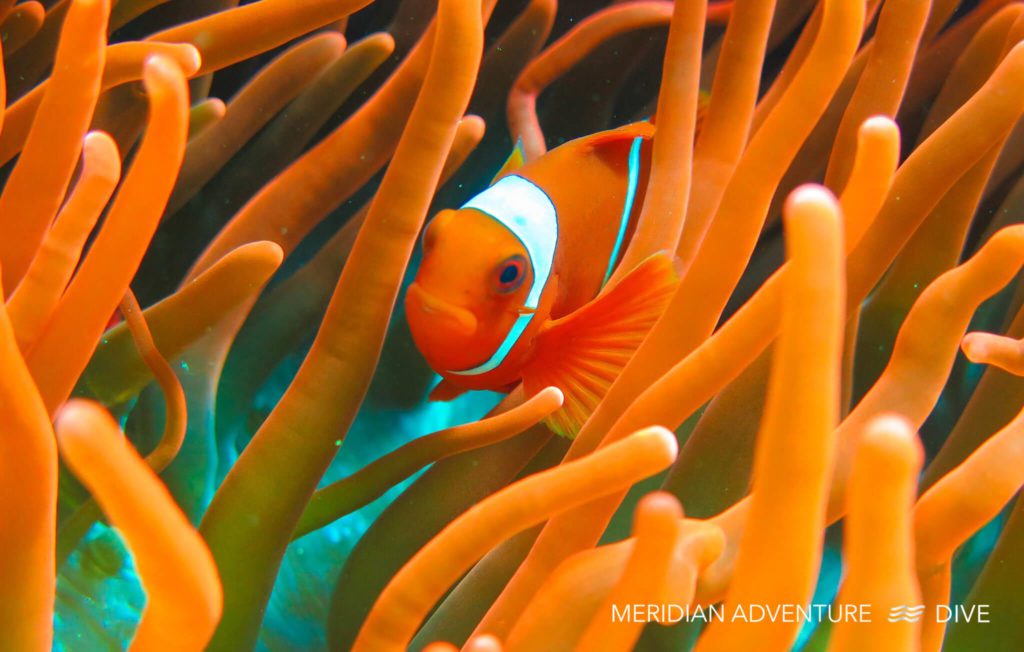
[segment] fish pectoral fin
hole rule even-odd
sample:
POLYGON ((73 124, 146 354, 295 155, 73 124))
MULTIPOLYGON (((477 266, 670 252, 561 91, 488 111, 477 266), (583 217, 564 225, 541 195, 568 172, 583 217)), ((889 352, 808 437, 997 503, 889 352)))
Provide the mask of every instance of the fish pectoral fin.
POLYGON ((468 391, 467 389, 458 386, 443 377, 437 386, 435 386, 428 395, 428 400, 438 402, 447 402, 455 399, 468 391))
POLYGON ((538 311, 534 308, 530 308, 525 306, 522 306, 516 309, 516 313, 520 315, 531 315, 536 313, 538 311))
POLYGON ((549 386, 557 386, 565 396, 563 406, 546 419, 547 425, 556 433, 573 439, 588 418, 666 307, 679 281, 674 262, 667 254, 661 253, 649 257, 613 286, 607 289, 597 298, 566 317, 545 324, 537 338, 535 355, 523 372, 523 385, 528 397, 549 386))

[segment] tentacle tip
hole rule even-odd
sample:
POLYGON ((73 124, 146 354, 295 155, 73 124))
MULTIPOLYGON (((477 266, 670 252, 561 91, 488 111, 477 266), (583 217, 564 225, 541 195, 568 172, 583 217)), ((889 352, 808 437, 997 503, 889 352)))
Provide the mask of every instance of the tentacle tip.
POLYGON ((810 205, 834 207, 839 204, 835 196, 829 189, 822 185, 810 183, 802 185, 793 190, 787 199, 786 204, 787 209, 791 211, 802 205, 810 205))
POLYGON ((913 438, 913 428, 909 420, 901 414, 895 413, 884 413, 871 420, 866 431, 869 436, 909 438, 913 438))
POLYGON ((71 398, 61 406, 57 411, 54 418, 55 424, 59 424, 63 421, 68 420, 73 420, 79 415, 88 409, 88 403, 87 399, 71 398))
POLYGON ((159 66, 158 70, 171 72, 167 69, 172 66, 177 69, 187 78, 196 74, 202 68, 202 57, 198 48, 191 44, 179 44, 173 57, 166 54, 155 53, 148 56, 144 64, 144 72, 149 70, 153 66, 159 66), (155 60, 162 60, 163 64, 151 63, 155 60))
POLYGON ((320 37, 324 42, 330 44, 335 51, 335 57, 339 56, 344 52, 347 47, 347 40, 341 32, 331 31, 323 33, 320 37))
POLYGON ((682 506, 679 500, 672 494, 666 491, 659 490, 651 492, 645 495, 638 504, 637 511, 638 518, 642 515, 646 515, 650 517, 670 517, 678 519, 682 519, 684 515, 682 506))
POLYGON ((97 406, 87 399, 71 398, 58 409, 54 418, 55 433, 58 441, 62 447, 70 441, 75 442, 88 437, 90 429, 84 423, 94 416, 97 406))
POLYGON ((631 437, 641 439, 648 439, 656 442, 662 448, 665 455, 670 461, 675 459, 678 453, 678 442, 673 432, 662 426, 653 426, 636 432, 631 437))
POLYGON ((152 92, 152 85, 154 81, 158 79, 166 83, 178 76, 186 76, 192 74, 184 69, 189 66, 191 62, 186 59, 184 68, 179 61, 160 53, 155 53, 146 57, 143 66, 143 80, 148 92, 152 92))
POLYGON ((540 394, 543 394, 545 398, 549 398, 555 405, 555 409, 562 406, 564 403, 564 393, 557 387, 551 386, 541 390, 540 394))
POLYGON ((87 133, 83 140, 83 148, 87 154, 92 153, 105 155, 119 157, 119 151, 116 142, 107 132, 99 130, 94 130, 87 133))
POLYGON ((88 146, 91 144, 98 144, 102 142, 113 142, 113 140, 107 132, 100 130, 92 130, 87 133, 84 138, 84 145, 88 146))
POLYGON ((899 128, 896 122, 888 116, 884 115, 874 115, 864 120, 860 128, 861 133, 866 134, 892 134, 899 135, 899 128))
POLYGON ((183 71, 186 76, 191 76, 198 72, 201 68, 203 63, 200 51, 195 46, 190 46, 188 54, 187 65, 183 66, 183 71))
POLYGON ((1024 224, 1014 224, 1002 228, 995 232, 991 237, 987 246, 1000 250, 1002 255, 1007 256, 1016 256, 1018 251, 1024 249, 1024 224))
POLYGON ((786 199, 783 209, 783 221, 788 232, 792 225, 799 224, 796 228, 801 231, 808 228, 818 231, 813 225, 827 226, 827 230, 838 230, 838 225, 841 213, 838 201, 833 193, 827 187, 817 184, 804 184, 793 190, 786 199))
POLYGON ((477 135, 478 140, 482 138, 486 129, 486 122, 482 117, 474 114, 466 114, 460 121, 460 126, 471 131, 477 135))
POLYGON ((918 465, 923 457, 923 450, 919 439, 911 422, 902 415, 894 413, 887 413, 878 416, 870 421, 861 440, 861 444, 886 457, 904 459, 918 465))
POLYGON ((214 114, 219 117, 223 117, 226 113, 226 105, 222 99, 218 98, 210 98, 205 102, 207 102, 214 114))
POLYGON ((987 347, 985 344, 985 333, 975 332, 970 332, 965 335, 961 342, 961 349, 969 361, 976 364, 983 364, 987 356, 987 347))
POLYGON ((699 568, 704 569, 714 563, 722 556, 727 544, 727 537, 722 528, 706 521, 683 520, 683 528, 690 527, 695 528, 692 536, 700 542, 696 558, 699 568))
POLYGON ((376 32, 364 38, 358 45, 364 45, 370 47, 378 51, 385 56, 389 56, 394 52, 396 45, 394 38, 389 32, 376 32))
MULTIPOLYGON (((222 256, 218 262, 230 259, 236 260, 240 258, 245 260, 263 270, 268 275, 274 272, 281 264, 285 255, 283 249, 278 243, 267 240, 260 240, 242 245, 222 256)), ((196 276, 201 276, 209 271, 208 269, 196 276)))
POLYGON ((261 247, 266 250, 266 254, 268 259, 276 269, 282 263, 285 254, 280 244, 272 241, 260 241, 261 247))
POLYGON ((483 634, 475 636, 467 642, 466 649, 467 652, 502 652, 503 648, 501 641, 495 636, 491 634, 483 634))

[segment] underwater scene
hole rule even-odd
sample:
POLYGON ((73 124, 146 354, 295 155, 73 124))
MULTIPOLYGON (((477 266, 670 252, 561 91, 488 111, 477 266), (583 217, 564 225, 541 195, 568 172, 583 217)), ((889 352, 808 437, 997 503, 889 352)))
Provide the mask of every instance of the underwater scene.
POLYGON ((1018 652, 1024 649, 1024 212, 1024 2, 1009 0, 0 0, 0 280, 0 651, 650 652, 1018 652))

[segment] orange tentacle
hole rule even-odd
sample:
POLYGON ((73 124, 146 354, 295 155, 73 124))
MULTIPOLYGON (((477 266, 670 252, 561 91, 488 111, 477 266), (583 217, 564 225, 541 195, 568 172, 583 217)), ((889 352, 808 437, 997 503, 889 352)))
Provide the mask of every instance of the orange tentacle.
POLYGON ((943 272, 954 266, 961 255, 970 224, 981 199, 986 180, 992 171, 999 148, 994 147, 954 184, 904 247, 886 275, 862 307, 859 347, 862 351, 856 362, 855 376, 862 387, 868 385, 876 379, 887 361, 899 326, 913 302, 924 288, 943 272))
POLYGON ((693 157, 693 185, 689 196, 686 217, 677 252, 684 270, 689 267, 728 182, 746 146, 758 93, 767 41, 775 7, 775 0, 737 0, 737 5, 727 27, 713 82, 707 111, 696 141, 693 157))
POLYGON ((495 122, 503 119, 507 96, 517 77, 536 56, 550 36, 557 10, 558 0, 531 0, 519 15, 490 47, 484 55, 478 82, 470 108, 489 122, 495 122))
POLYGON ((701 54, 705 24, 705 2, 676 2, 671 20, 657 107, 658 123, 653 145, 651 170, 643 205, 635 231, 608 287, 653 254, 661 250, 675 251, 682 229, 690 189, 694 136, 696 129, 701 54))
POLYGON ((298 538, 330 523, 381 496, 388 489, 427 465, 453 455, 499 442, 521 433, 540 422, 562 405, 562 393, 554 387, 540 391, 520 405, 496 416, 439 431, 416 439, 367 465, 354 474, 316 491, 306 508, 295 530, 293 538, 298 538))
POLYGON ((664 429, 652 428, 635 434, 586 458, 528 477, 485 499, 453 522, 413 557, 384 590, 365 621, 353 647, 353 652, 403 650, 434 602, 481 556, 496 544, 558 512, 574 507, 598 495, 619 490, 666 467, 676 455, 675 437, 664 429))
POLYGON ((192 106, 190 110, 188 140, 190 142, 200 134, 218 123, 223 119, 226 112, 226 106, 223 101, 217 98, 210 98, 192 106))
POLYGON ((807 58, 816 39, 821 24, 822 6, 819 2, 815 7, 790 51, 781 69, 763 96, 758 102, 752 119, 751 130, 751 136, 757 132, 783 96, 807 58))
MULTIPOLYGON (((233 357, 231 374, 240 379, 230 387, 236 405, 244 405, 283 358, 297 349, 316 327, 316 319, 323 314, 340 273, 348 259, 357 235, 365 220, 369 206, 369 202, 359 209, 301 269, 268 292, 266 296, 254 309, 252 317, 235 344, 238 355, 233 357), (264 344, 268 341, 277 343, 271 351, 264 344)), ((443 168, 439 187, 444 185, 461 166, 483 137, 485 127, 480 117, 468 115, 459 122, 454 139, 443 168)))
MULTIPOLYGON (((769 604, 806 604, 812 597, 825 528, 825 508, 834 447, 832 433, 838 419, 844 296, 839 205, 824 188, 807 186, 796 190, 789 198, 785 217, 788 256, 791 266, 786 282, 780 335, 774 351, 767 401, 756 448, 752 490, 743 540, 739 546, 735 575, 726 596, 726 610, 732 605, 769 604)), ((799 622, 750 623, 728 620, 712 623, 699 641, 696 650, 785 649, 793 643, 799 631, 799 622)))
POLYGON ((221 611, 222 596, 216 568, 208 549, 159 480, 128 443, 109 414, 96 404, 76 398, 63 407, 57 417, 57 438, 63 458, 74 473, 93 494, 107 515, 125 538, 132 552, 147 598, 146 607, 129 649, 137 652, 202 649, 211 636, 221 611))
POLYGON ((11 96, 19 96, 34 85, 53 63, 62 28, 72 0, 56 0, 56 2, 47 3, 26 2, 26 6, 34 4, 49 5, 44 13, 40 5, 38 18, 33 18, 33 21, 38 20, 40 24, 27 41, 22 44, 13 55, 5 59, 5 64, 12 75, 11 82, 11 96))
POLYGON ((114 5, 111 12, 110 21, 110 30, 114 31, 127 24, 144 13, 154 8, 167 2, 169 0, 118 0, 114 5))
MULTIPOLYGON (((156 446, 145 458, 146 463, 157 475, 175 459, 184 441, 187 424, 187 412, 184 392, 181 384, 167 360, 156 347, 152 335, 133 293, 128 290, 120 305, 120 310, 129 329, 138 353, 157 380, 164 398, 165 418, 163 433, 156 446)), ((58 567, 62 564, 100 516, 100 510, 94 501, 86 501, 61 523, 59 543, 57 553, 58 567)))
POLYGON ((173 61, 155 56, 146 63, 144 81, 151 103, 149 125, 134 161, 98 235, 80 268, 28 358, 29 366, 51 413, 67 398, 87 363, 111 314, 123 295, 140 262, 158 223, 183 155, 188 124, 187 90, 183 72, 173 61))
POLYGON ((506 648, 511 652, 560 652, 573 649, 588 624, 596 617, 609 617, 607 612, 600 614, 599 610, 612 589, 620 579, 633 551, 635 539, 579 552, 562 562, 543 584, 506 637, 506 648))
POLYGON ((901 652, 915 649, 921 627, 917 622, 892 621, 887 617, 893 607, 920 605, 920 593, 914 572, 912 517, 913 502, 916 495, 916 481, 923 457, 922 448, 909 424, 897 416, 882 416, 870 422, 856 450, 851 474, 844 542, 844 556, 848 569, 837 602, 841 605, 870 605, 871 617, 855 622, 843 619, 833 627, 829 649, 838 652, 852 652, 869 649, 881 652, 901 652))
POLYGON ((400 137, 403 118, 411 108, 426 71, 433 37, 430 31, 381 88, 338 128, 267 184, 234 216, 209 245, 192 267, 187 280, 191 279, 229 251, 244 243, 268 239, 279 244, 287 256, 321 219, 364 184, 387 160, 400 137))
POLYGON ((724 192, 722 200, 691 266, 687 271, 667 311, 672 312, 685 305, 688 315, 685 328, 677 337, 686 342, 684 352, 689 352, 711 332, 752 253, 774 191, 786 168, 838 86, 852 58, 861 34, 864 16, 862 3, 839 0, 826 4, 821 27, 807 59, 776 107, 771 112, 762 128, 754 134, 724 192))
POLYGON ((857 130, 862 122, 872 116, 879 115, 895 117, 904 95, 931 5, 931 0, 904 0, 886 2, 882 7, 865 65, 852 96, 846 106, 834 137, 824 183, 836 193, 843 191, 853 165, 857 130))
MULTIPOLYGON (((144 314, 157 347, 169 359, 177 358, 186 349, 258 292, 281 263, 282 253, 276 244, 259 242, 240 247, 172 295, 146 309, 144 314)), ((121 404, 137 394, 152 377, 149 369, 139 355, 126 324, 120 324, 107 331, 83 375, 83 380, 95 397, 109 405, 121 404)))
POLYGON ((327 33, 309 37, 276 58, 250 80, 227 104, 225 117, 214 127, 205 131, 189 141, 176 186, 167 209, 169 213, 175 212, 208 182, 256 133, 321 72, 341 55, 345 47, 345 39, 337 33, 327 33))
POLYGON ((973 332, 966 335, 961 345, 964 353, 968 359, 975 363, 992 365, 1018 376, 1024 376, 1024 340, 987 333, 979 332, 973 332))
MULTIPOLYGON (((908 315, 897 339, 891 360, 879 380, 838 428, 837 437, 839 445, 829 497, 828 517, 830 522, 843 516, 853 451, 858 435, 870 420, 883 413, 894 412, 901 414, 915 427, 919 427, 935 405, 956 354, 956 348, 977 306, 1012 279, 1024 263, 1024 226, 1015 226, 1000 231, 970 260, 940 277, 927 288, 908 315), (920 342, 929 342, 926 348, 920 342)), ((726 586, 731 575, 736 543, 740 538, 745 515, 750 506, 747 498, 711 520, 723 527, 730 545, 726 553, 702 579, 702 599, 714 599, 726 586)))
POLYGON ((1024 109, 1024 44, 1017 44, 1007 55, 982 88, 912 154, 902 166, 876 220, 852 253, 849 274, 851 296, 863 297, 879 280, 887 267, 871 263, 880 260, 891 262, 930 210, 941 200, 936 188, 947 189, 1009 131, 1024 109), (915 206, 914 210, 906 210, 907 205, 915 206))
POLYGON ((157 475, 174 460, 180 450, 184 440, 187 423, 185 396, 181 384, 167 360, 157 347, 143 312, 130 288, 122 299, 120 310, 130 331, 139 354, 156 379, 164 398, 165 406, 165 424, 162 436, 156 447, 146 456, 145 462, 157 475))
MULTIPOLYGON (((582 59, 599 45, 613 36, 635 30, 669 23, 673 10, 673 2, 647 1, 615 5, 589 16, 534 58, 520 74, 508 97, 507 112, 512 139, 522 138, 526 160, 531 160, 546 152, 546 144, 535 112, 536 99, 543 89, 582 59)), ((691 9, 699 3, 689 3, 691 9)))
MULTIPOLYGON (((110 46, 107 53, 108 65, 104 72, 102 89, 106 90, 120 83, 141 79, 141 64, 150 53, 160 53, 173 56, 172 52, 182 53, 176 58, 188 77, 207 74, 271 49, 364 7, 371 0, 315 0, 296 5, 294 0, 263 0, 209 16, 153 34, 143 43, 121 43, 110 46), (193 66, 181 57, 191 58, 196 49, 200 55, 193 66), (125 72, 140 71, 133 75, 125 72)), ((43 81, 7 110, 7 123, 0 137, 0 162, 10 160, 20 149, 47 83, 43 81)))
MULTIPOLYGON (((929 22, 922 42, 927 44, 918 55, 907 89, 899 116, 901 124, 909 121, 922 120, 933 98, 947 78, 949 72, 970 41, 984 25, 987 20, 1005 6, 1011 4, 1010 0, 985 0, 972 9, 968 14, 933 39, 928 36, 930 29, 935 26, 929 22)), ((937 16, 934 10, 930 16, 937 16)))
POLYGON ((247 146, 247 159, 228 166, 222 171, 213 191, 216 196, 224 198, 225 208, 240 206, 258 189, 273 179, 275 174, 293 161, 306 147, 315 134, 362 83, 393 54, 395 43, 391 34, 375 33, 350 46, 341 57, 327 68, 273 121, 247 146))
POLYGON ((13 293, 8 304, 9 314, 22 352, 27 355, 31 350, 59 302, 79 262, 84 245, 113 193, 120 179, 121 161, 116 144, 105 132, 92 132, 84 138, 81 174, 67 202, 61 210, 54 225, 48 232, 21 282, 13 293))
POLYGON ((260 618, 278 564, 301 512, 337 449, 335 441, 346 432, 361 404, 373 372, 401 281, 459 122, 467 106, 478 69, 483 46, 481 6, 465 0, 444 0, 440 6, 435 42, 424 84, 397 148, 336 287, 320 329, 306 360, 280 402, 253 438, 221 486, 203 520, 202 530, 218 561, 226 587, 226 616, 213 646, 237 649, 238 641, 255 641, 260 618), (268 471, 283 479, 272 496, 261 489, 268 471), (320 434, 295 446, 296 430, 320 434))
POLYGON ((0 196, 0 211, 5 217, 0 224, 0 258, 3 264, 4 282, 12 291, 24 275, 60 206, 77 164, 83 139, 88 129, 99 92, 106 47, 106 27, 110 4, 108 0, 73 0, 69 9, 55 63, 54 74, 25 141, 25 149, 14 168, 0 196))
MULTIPOLYGON (((199 57, 195 48, 190 45, 155 43, 126 42, 112 45, 107 48, 106 61, 100 89, 106 91, 118 85, 142 79, 145 61, 151 56, 164 56, 176 62, 187 77, 193 74, 199 65, 199 57)), ((7 108, 3 120, 3 129, 0 133, 0 162, 6 163, 22 149, 38 109, 46 94, 49 82, 42 82, 7 108)))
MULTIPOLYGON (((1005 148, 1005 132, 978 161, 949 189, 903 248, 890 270, 863 307, 863 327, 859 344, 863 352, 857 362, 856 376, 862 384, 873 382, 884 366, 898 327, 913 301, 925 287, 941 273, 955 265, 961 254, 971 220, 993 171, 1000 150, 1005 148)), ((922 129, 922 134, 930 134, 978 91, 1003 59, 1010 45, 1024 36, 1024 24, 1020 13, 1004 10, 989 20, 970 43, 953 68, 922 129)))
POLYGON ((493 636, 489 635, 482 635, 473 637, 469 639, 463 648, 463 652, 503 652, 504 648, 500 640, 493 636))
POLYGON ((1016 40, 1008 42, 1018 20, 1024 13, 1024 8, 1019 5, 1009 5, 998 12, 985 22, 966 46, 946 74, 945 81, 933 101, 920 133, 918 140, 922 141, 967 101, 985 82, 1016 40))
MULTIPOLYGON (((980 351, 981 356, 974 360, 965 346, 967 340, 976 338, 977 334, 968 334, 961 343, 961 348, 972 361, 992 365, 986 370, 971 397, 942 447, 926 469, 921 482, 922 487, 927 488, 963 461, 987 439, 1014 417, 1020 405, 1024 405, 1024 379, 1001 369, 996 356, 991 357, 984 351, 980 351)), ((1024 338, 1024 310, 1019 309, 1006 330, 1006 338, 1024 338)))
POLYGON ((0 25, 0 35, 4 46, 5 54, 9 55, 19 50, 37 34, 44 22, 45 10, 41 3, 33 0, 19 4, 13 11, 4 14, 3 21, 0 25))
POLYGON ((613 651, 633 649, 644 624, 638 621, 616 622, 610 615, 615 608, 644 603, 668 603, 667 578, 678 541, 682 533, 682 509, 677 499, 669 494, 657 492, 645 496, 637 506, 633 530, 635 541, 632 553, 623 570, 620 578, 590 622, 575 649, 581 652, 602 650, 613 651))
POLYGON ((984 443, 962 463, 940 479, 918 500, 914 513, 917 570, 922 587, 928 589, 924 595, 930 612, 924 624, 922 649, 936 651, 941 649, 946 624, 932 617, 936 604, 948 604, 952 557, 954 552, 971 536, 997 515, 1016 494, 1024 482, 1024 410, 1008 424, 984 443))
MULTIPOLYGON (((780 292, 779 281, 775 280, 758 294, 764 297, 749 302, 714 335, 661 379, 658 374, 666 365, 666 351, 674 350, 676 332, 667 329, 657 337, 652 333, 574 442, 566 459, 574 459, 594 449, 613 424, 620 437, 633 424, 670 423, 678 425, 729 382, 761 352, 774 336, 774 329, 767 329, 764 324, 777 323, 780 292), (646 359, 641 357, 644 348, 650 346, 646 359), (641 389, 651 385, 640 397, 641 389)), ((522 572, 532 582, 541 581, 546 571, 540 569, 554 567, 569 554, 596 541, 619 501, 614 497, 587 507, 576 516, 563 515, 548 524, 542 536, 547 537, 550 550, 537 555, 535 562, 527 561, 522 572)), ((863 187, 883 188, 891 173, 891 164, 886 173, 886 160, 894 161, 897 154, 895 131, 890 127, 873 124, 866 132, 872 136, 866 140, 876 145, 865 149, 865 155, 890 152, 878 162, 880 167, 864 166, 884 181, 865 183, 863 187)), ((859 219, 850 221, 850 238, 856 240, 855 230, 867 227, 859 219)), ((871 207, 877 200, 866 199, 865 206, 871 207)))
POLYGON ((0 301, 0 399, 5 423, 0 432, 0 569, 0 621, 5 645, 14 650, 50 650, 52 641, 53 627, 54 592, 56 581, 54 551, 56 543, 57 458, 55 441, 49 418, 20 353, 5 306, 0 301))
POLYGON ((192 44, 200 52, 202 63, 195 75, 200 76, 223 68, 279 46, 357 11, 367 5, 372 0, 307 0, 298 4, 293 0, 261 0, 167 29, 147 37, 147 41, 192 44))

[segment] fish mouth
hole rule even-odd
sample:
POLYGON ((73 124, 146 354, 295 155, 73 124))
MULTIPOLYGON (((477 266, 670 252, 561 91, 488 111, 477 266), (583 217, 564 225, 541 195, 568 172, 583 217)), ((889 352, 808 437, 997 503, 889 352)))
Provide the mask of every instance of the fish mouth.
POLYGON ((477 332, 478 321, 475 315, 469 310, 455 305, 431 294, 416 283, 412 283, 408 289, 407 298, 415 301, 421 311, 427 314, 439 316, 445 319, 454 326, 457 334, 464 336, 471 336, 477 332))

